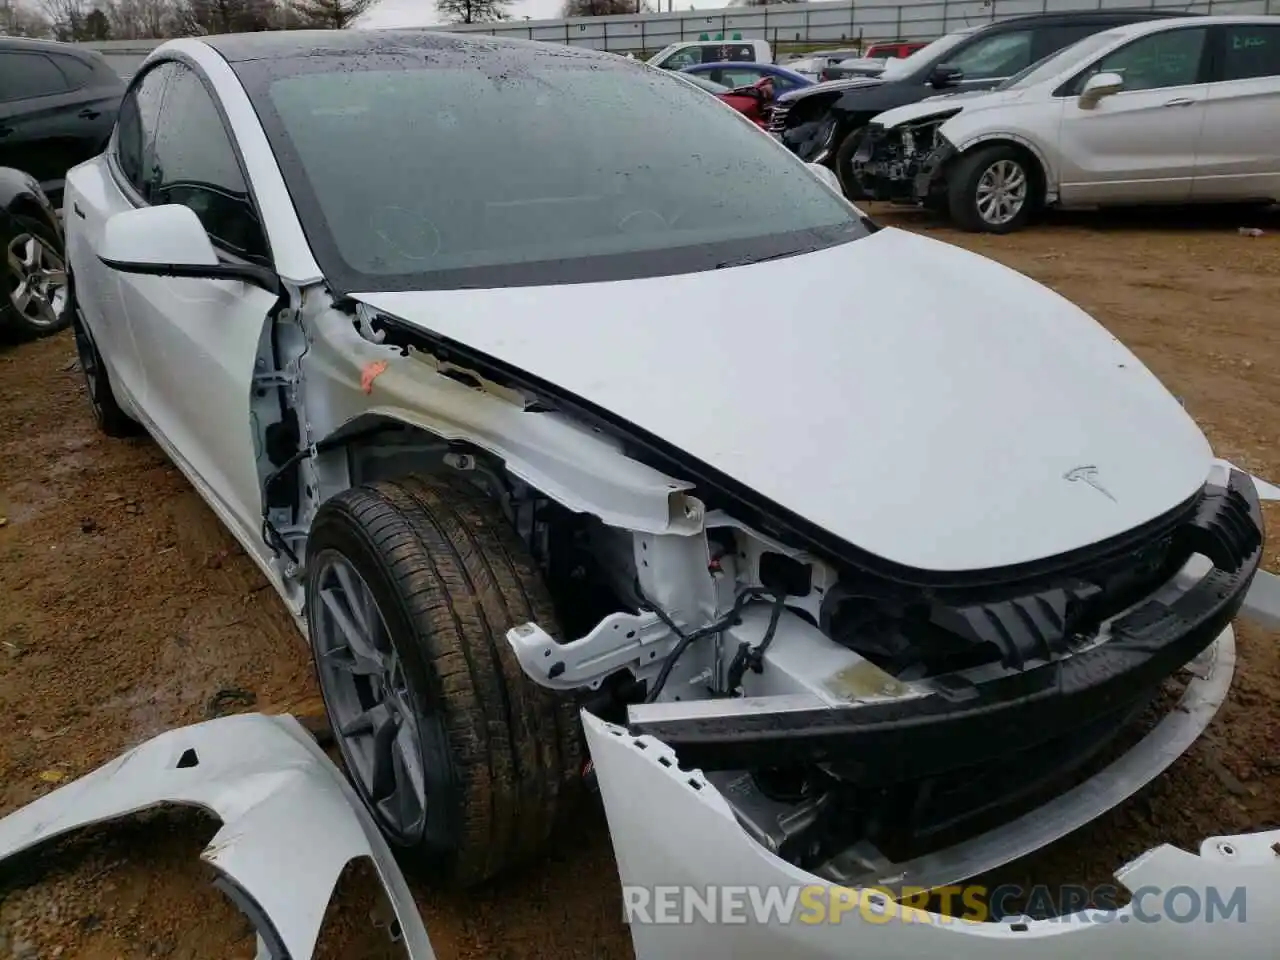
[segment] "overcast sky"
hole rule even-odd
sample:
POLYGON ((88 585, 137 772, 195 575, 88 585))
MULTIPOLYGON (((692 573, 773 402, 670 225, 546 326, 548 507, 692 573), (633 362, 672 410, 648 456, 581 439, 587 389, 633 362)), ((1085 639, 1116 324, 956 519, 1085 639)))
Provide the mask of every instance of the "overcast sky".
MULTIPOLYGON (((392 28, 436 25, 443 22, 432 0, 381 0, 362 20, 360 25, 372 28, 392 28)), ((563 0, 514 0, 507 9, 513 19, 555 19, 560 17, 563 0)), ((726 0, 673 0, 673 9, 708 8, 718 9, 727 6, 726 0)))

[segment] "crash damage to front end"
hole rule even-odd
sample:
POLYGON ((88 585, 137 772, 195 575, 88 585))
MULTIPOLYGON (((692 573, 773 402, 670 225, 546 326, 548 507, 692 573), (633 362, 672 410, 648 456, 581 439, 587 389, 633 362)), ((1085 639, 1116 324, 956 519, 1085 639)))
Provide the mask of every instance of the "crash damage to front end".
MULTIPOLYGON (((895 599, 872 599, 847 586, 835 589, 822 623, 845 653, 825 648, 793 616, 763 653, 741 696, 631 704, 624 725, 631 736, 650 736, 672 748, 686 767, 697 767, 722 791, 748 831, 780 858, 835 881, 860 883, 881 878, 888 864, 914 861, 1017 804, 1044 794, 1099 754, 1125 725, 1151 706, 1166 679, 1199 657, 1219 658, 1260 562, 1263 541, 1257 489, 1248 475, 1222 466, 1201 492, 1175 510, 1117 541, 982 583, 899 590, 895 599)), ((769 612, 747 608, 726 631, 726 650, 751 649, 768 626, 769 612)), ((1117 802, 1157 774, 1163 765, 1127 782, 1117 802)), ((562 659, 572 659, 574 643, 559 649, 562 659)), ((997 865, 979 856, 981 869, 997 865)))
POLYGON ((905 204, 930 203, 946 198, 944 173, 957 151, 940 131, 946 120, 958 113, 957 109, 886 127, 879 123, 870 123, 865 137, 853 159, 853 175, 868 198, 905 204))

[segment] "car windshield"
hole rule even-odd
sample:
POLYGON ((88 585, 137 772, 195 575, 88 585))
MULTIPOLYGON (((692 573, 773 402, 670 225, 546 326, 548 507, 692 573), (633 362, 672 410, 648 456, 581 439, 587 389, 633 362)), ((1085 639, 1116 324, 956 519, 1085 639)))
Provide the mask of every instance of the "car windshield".
POLYGON ((910 75, 922 65, 933 60, 937 56, 944 54, 977 31, 981 27, 970 27, 940 37, 906 57, 901 59, 893 58, 886 61, 881 79, 894 80, 910 75))
POLYGON ((466 45, 423 52, 260 59, 235 64, 262 121, 314 252, 331 283, 346 292, 514 286, 612 280, 690 272, 796 254, 867 236, 871 226, 776 142, 682 78, 624 59, 511 43, 477 53, 466 45))
POLYGON ((1106 31, 1091 35, 1062 50, 1028 66, 993 89, 998 90, 1025 89, 1069 71, 1091 57, 1097 52, 1125 35, 1121 31, 1106 31))

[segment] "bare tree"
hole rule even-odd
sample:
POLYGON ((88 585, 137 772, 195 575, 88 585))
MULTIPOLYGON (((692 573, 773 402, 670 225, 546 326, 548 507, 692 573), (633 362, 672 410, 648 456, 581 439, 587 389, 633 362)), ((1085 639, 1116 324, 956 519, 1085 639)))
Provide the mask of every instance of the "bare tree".
POLYGON ((278 17, 276 6, 271 0, 185 0, 179 16, 179 31, 186 35, 208 35, 238 32, 260 31, 271 29, 278 17))
POLYGON ((508 6, 512 0, 437 0, 437 10, 452 23, 476 23, 497 21, 509 19, 508 6))
POLYGON ((344 29, 373 5, 376 0, 294 0, 288 10, 288 22, 285 27, 300 26, 308 28, 333 29, 344 29), (292 23, 296 15, 297 23, 292 23))
POLYGON ((88 0, 39 0, 39 6, 52 27, 55 38, 64 41, 75 41, 89 39, 85 34, 85 19, 92 8, 88 0))
POLYGON ((114 0, 106 11, 111 27, 112 36, 117 39, 157 39, 170 37, 179 31, 177 21, 179 13, 175 0, 114 0))
POLYGON ((565 0, 560 15, 565 18, 619 15, 652 12, 649 4, 644 0, 565 0))
POLYGON ((19 0, 0 0, 0 34, 25 37, 44 38, 51 34, 51 24, 42 14, 26 5, 19 0))

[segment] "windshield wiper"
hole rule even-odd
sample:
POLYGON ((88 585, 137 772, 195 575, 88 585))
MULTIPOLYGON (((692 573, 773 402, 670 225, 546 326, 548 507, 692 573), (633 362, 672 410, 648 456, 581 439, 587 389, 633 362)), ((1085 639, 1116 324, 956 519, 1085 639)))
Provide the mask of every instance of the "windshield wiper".
POLYGON ((749 256, 728 260, 715 264, 714 269, 722 269, 771 261, 818 251, 832 245, 829 243, 823 243, 765 256, 749 256))

